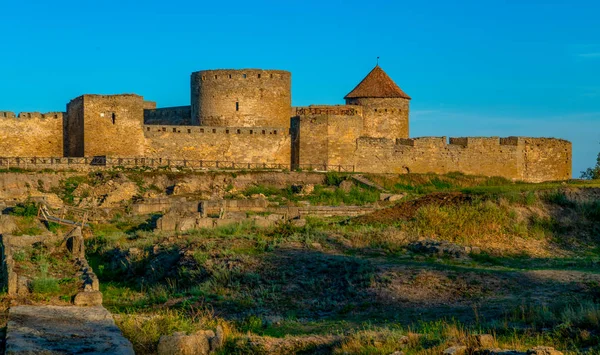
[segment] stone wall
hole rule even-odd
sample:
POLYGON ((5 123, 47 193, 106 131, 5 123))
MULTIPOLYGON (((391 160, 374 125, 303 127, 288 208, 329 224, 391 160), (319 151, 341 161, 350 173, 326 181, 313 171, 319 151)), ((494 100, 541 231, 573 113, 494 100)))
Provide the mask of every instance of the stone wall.
POLYGON ((364 120, 363 125, 363 135, 368 137, 393 139, 400 138, 409 138, 409 106, 410 100, 402 98, 357 98, 347 100, 347 104, 352 105, 358 105, 362 106, 364 120))
POLYGON ((69 156, 97 156, 101 155, 114 156, 127 156, 132 157, 144 155, 145 140, 143 131, 144 103, 143 97, 132 94, 124 94, 122 95, 85 95, 72 101, 68 106, 68 120, 67 124, 69 147, 76 148, 68 151, 69 156))
POLYGON ((146 125, 143 130, 147 140, 146 157, 219 161, 229 161, 237 163, 272 163, 290 165, 291 139, 288 127, 256 127, 252 128, 240 127, 177 126, 162 126, 146 125))
POLYGON ((244 127, 290 127, 291 91, 291 72, 276 70, 242 69, 244 70, 209 70, 192 73, 191 78, 191 112, 193 125, 244 127))
POLYGON ((149 109, 144 109, 144 124, 149 125, 192 125, 191 114, 191 106, 178 106, 176 107, 157 108, 149 109))
POLYGON ((58 112, 43 113, 35 112, 22 112, 17 116, 12 112, 0 111, 0 155, 16 157, 23 156, 61 156, 63 153, 63 112, 58 112))
POLYGON ((560 139, 513 137, 504 138, 494 137, 474 137, 452 138, 448 141, 445 137, 428 137, 392 140, 381 138, 360 137, 357 142, 357 151, 354 160, 347 163, 355 163, 357 171, 380 173, 446 173, 458 171, 467 174, 491 176, 500 176, 511 179, 535 182, 550 180, 563 180, 571 178, 571 143, 560 139))
POLYGON ((338 105, 340 106, 320 106, 298 107, 293 109, 298 125, 298 132, 294 136, 294 150, 298 150, 298 163, 301 167, 305 165, 345 165, 349 160, 348 158, 354 156, 356 148, 356 139, 361 136, 363 127, 362 108, 357 106, 338 105))

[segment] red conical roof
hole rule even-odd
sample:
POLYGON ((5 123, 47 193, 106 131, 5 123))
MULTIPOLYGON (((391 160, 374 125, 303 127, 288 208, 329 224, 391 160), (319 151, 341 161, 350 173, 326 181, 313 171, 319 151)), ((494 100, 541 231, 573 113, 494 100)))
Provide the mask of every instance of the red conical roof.
POLYGON ((353 89, 353 90, 344 97, 344 99, 357 98, 400 98, 411 99, 378 65, 353 89))

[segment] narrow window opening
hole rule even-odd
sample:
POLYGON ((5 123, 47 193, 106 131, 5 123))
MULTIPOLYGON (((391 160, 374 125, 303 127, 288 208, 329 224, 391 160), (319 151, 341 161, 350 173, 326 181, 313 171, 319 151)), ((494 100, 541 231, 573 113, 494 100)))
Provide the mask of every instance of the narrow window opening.
POLYGON ((217 75, 213 76, 216 78, 214 79, 218 79, 218 76, 217 75))
POLYGON ((247 78, 247 74, 242 74, 242 76, 245 80, 247 78))
POLYGON ((375 112, 377 112, 377 109, 374 109, 375 112))
POLYGON ((236 102, 235 108, 236 106, 236 111, 239 111, 239 102, 236 102))
POLYGON ((232 76, 233 75, 229 74, 229 79, 233 78, 232 77, 232 76))
POLYGON ((165 132, 166 132, 166 127, 162 127, 162 131, 165 132))
POLYGON ((262 130, 262 133, 263 135, 267 133, 266 132, 265 130, 262 130))
POLYGON ((237 134, 240 134, 241 132, 241 130, 239 129, 237 129, 237 134))
POLYGON ((259 74, 256 76, 260 79, 261 78, 261 74, 259 74))
POLYGON ((270 78, 273 78, 273 74, 270 74, 270 78))
POLYGON ((150 127, 147 127, 147 131, 150 131, 150 127))
POLYGON ((173 128, 173 132, 176 133, 177 131, 177 129, 175 128, 173 128))
POLYGON ((200 131, 200 133, 204 133, 204 128, 201 128, 200 131))
POLYGON ((112 113, 112 124, 114 125, 116 122, 116 114, 114 113, 112 113))
POLYGON ((54 118, 58 118, 58 115, 56 114, 55 113, 54 118))
POLYGON ((191 129, 187 129, 187 133, 191 133, 191 129))
POLYGON ((202 76, 202 77, 203 82, 206 78, 205 76, 202 76))
POLYGON ((230 133, 229 129, 226 129, 226 134, 229 134, 230 133))
POLYGON ((212 133, 216 133, 216 129, 212 129, 212 133))
POLYGON ((249 133, 252 134, 253 134, 253 130, 250 130, 249 133))
POLYGON ((273 134, 277 135, 277 130, 275 130, 274 129, 273 134))

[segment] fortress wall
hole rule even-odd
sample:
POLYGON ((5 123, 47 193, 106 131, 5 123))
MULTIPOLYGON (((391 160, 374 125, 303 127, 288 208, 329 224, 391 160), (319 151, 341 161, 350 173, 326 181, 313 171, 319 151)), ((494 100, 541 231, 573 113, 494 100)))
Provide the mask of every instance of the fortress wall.
POLYGON ((298 150, 299 158, 299 164, 322 165, 345 165, 349 157, 353 156, 356 148, 356 140, 362 133, 362 108, 356 106, 342 105, 336 106, 320 106, 296 107, 291 110, 299 122, 298 136, 293 143, 298 150))
POLYGON ((430 172, 442 174, 457 171, 467 174, 491 176, 500 176, 511 179, 538 182, 552 180, 563 180, 571 178, 571 143, 560 139, 544 138, 512 137, 503 138, 495 137, 469 137, 451 138, 446 144, 446 137, 429 137, 393 140, 381 138, 360 137, 357 142, 357 151, 353 161, 357 171, 384 173, 426 173, 430 172))
POLYGON ((356 98, 346 100, 350 105, 362 105, 364 121, 363 134, 368 137, 396 139, 397 138, 409 138, 409 106, 410 100, 401 98, 356 98))
POLYGON ((290 127, 291 87, 291 72, 276 70, 243 69, 241 70, 209 70, 192 73, 191 78, 191 108, 192 124, 197 125, 231 127, 290 127))
POLYGON ((60 112, 41 113, 37 112, 23 112, 19 114, 17 118, 13 112, 2 111, 0 114, 0 155, 7 157, 27 157, 50 156, 62 156, 63 152, 63 117, 64 113, 60 112))
POLYGON ((179 106, 175 107, 158 108, 148 109, 144 109, 144 124, 149 125, 191 125, 191 106, 179 106))
POLYGON ((238 163, 273 163, 290 165, 291 155, 291 138, 288 127, 220 127, 198 126, 164 126, 146 125, 143 130, 146 137, 146 149, 145 156, 161 158, 220 161, 228 161, 238 163))
POLYGON ((519 148, 522 149, 522 157, 523 165, 522 176, 530 180, 537 181, 564 180, 572 178, 572 146, 571 142, 561 139, 547 138, 539 138, 519 137, 519 148))
POLYGON ((501 144, 501 140, 497 137, 483 138, 451 138, 450 143, 446 142, 446 137, 427 137, 405 140, 395 142, 387 139, 375 139, 361 137, 358 142, 358 149, 356 157, 357 170, 384 173, 426 173, 430 172, 442 174, 457 171, 467 174, 493 176, 501 176, 512 179, 522 179, 521 149, 514 145, 501 144))

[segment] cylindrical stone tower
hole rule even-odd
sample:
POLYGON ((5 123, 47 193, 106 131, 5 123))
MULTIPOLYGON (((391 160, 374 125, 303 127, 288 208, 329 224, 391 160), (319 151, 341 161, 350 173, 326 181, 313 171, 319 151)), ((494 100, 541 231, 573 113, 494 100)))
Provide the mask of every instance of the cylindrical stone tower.
POLYGON ((290 127, 291 97, 291 72, 276 70, 241 69, 239 70, 209 70, 194 72, 191 76, 191 106, 192 122, 205 126, 246 127, 290 127))

